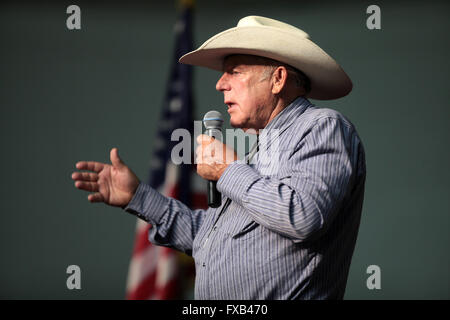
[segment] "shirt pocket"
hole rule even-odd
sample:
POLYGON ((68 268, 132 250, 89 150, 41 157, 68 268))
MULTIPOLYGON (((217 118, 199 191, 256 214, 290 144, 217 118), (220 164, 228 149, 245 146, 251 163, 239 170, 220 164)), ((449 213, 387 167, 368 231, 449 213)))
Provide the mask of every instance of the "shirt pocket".
POLYGON ((248 240, 257 238, 262 236, 265 228, 261 227, 257 222, 251 221, 245 225, 239 230, 230 236, 233 240, 244 241, 248 241, 248 240))

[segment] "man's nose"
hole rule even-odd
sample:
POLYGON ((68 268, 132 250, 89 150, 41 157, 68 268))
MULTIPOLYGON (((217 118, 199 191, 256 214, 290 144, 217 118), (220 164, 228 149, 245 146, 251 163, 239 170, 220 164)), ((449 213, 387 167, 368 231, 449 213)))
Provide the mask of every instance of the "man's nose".
POLYGON ((217 82, 216 85, 216 90, 218 91, 222 91, 229 90, 229 86, 227 81, 226 80, 226 74, 225 72, 217 82))

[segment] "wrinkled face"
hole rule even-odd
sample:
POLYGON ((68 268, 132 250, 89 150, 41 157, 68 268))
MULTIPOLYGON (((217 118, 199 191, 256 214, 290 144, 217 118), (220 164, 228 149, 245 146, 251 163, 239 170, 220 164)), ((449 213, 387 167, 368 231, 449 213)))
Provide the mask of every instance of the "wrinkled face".
POLYGON ((228 111, 231 125, 236 128, 241 128, 245 131, 249 129, 261 129, 265 127, 268 122, 273 109, 273 95, 271 89, 271 79, 270 74, 266 77, 268 66, 264 64, 261 60, 253 56, 245 55, 233 55, 225 58, 223 69, 224 73, 218 81, 216 85, 216 89, 224 93, 224 102, 228 107, 228 111))

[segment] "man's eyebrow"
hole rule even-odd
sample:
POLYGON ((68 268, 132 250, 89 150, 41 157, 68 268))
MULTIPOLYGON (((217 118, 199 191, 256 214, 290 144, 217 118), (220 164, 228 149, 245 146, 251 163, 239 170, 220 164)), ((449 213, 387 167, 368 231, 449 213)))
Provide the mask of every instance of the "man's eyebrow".
POLYGON ((231 71, 237 67, 234 65, 230 65, 228 66, 224 66, 223 69, 224 72, 228 72, 231 71))
POLYGON ((246 68, 241 64, 235 64, 227 66, 224 67, 224 71, 228 71, 238 69, 241 71, 242 71, 246 68))

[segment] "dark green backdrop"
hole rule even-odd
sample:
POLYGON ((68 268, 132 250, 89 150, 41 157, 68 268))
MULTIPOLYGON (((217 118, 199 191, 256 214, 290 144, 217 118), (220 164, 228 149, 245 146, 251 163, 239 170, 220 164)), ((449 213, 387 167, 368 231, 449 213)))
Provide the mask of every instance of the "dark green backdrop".
MULTIPOLYGON (((2 4, 0 10, 1 139, 0 298, 123 299, 127 270, 134 239, 135 218, 117 209, 98 204, 92 205, 86 199, 87 194, 74 188, 70 175, 78 159, 109 161, 109 149, 117 146, 125 162, 131 166, 141 179, 146 179, 156 126, 173 48, 172 30, 176 17, 175 1, 141 3, 81 2, 59 2, 2 4), (82 14, 82 30, 70 32, 66 27, 66 7, 71 4, 79 4, 82 14), (66 267, 72 264, 80 265, 82 290, 69 291, 66 287, 66 267)), ((343 66, 354 82, 354 90, 350 95, 337 101, 315 102, 320 106, 335 108, 347 116, 356 125, 366 149, 368 174, 362 222, 347 287, 346 299, 449 299, 449 241, 449 89, 448 37, 450 4, 445 2, 381 1, 340 2, 280 1, 214 1, 198 0, 194 34, 197 45, 221 30, 234 26, 241 17, 252 14, 267 16, 291 23, 302 28, 343 66), (366 9, 372 3, 381 7, 382 29, 373 31, 366 29, 366 9), (381 268, 381 290, 368 290, 366 268, 373 263, 381 268)), ((195 73, 196 119, 212 108, 224 109, 222 95, 214 91, 218 72, 196 68, 195 73)))

